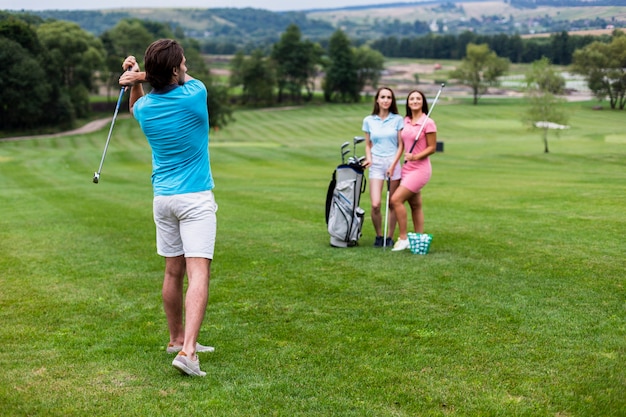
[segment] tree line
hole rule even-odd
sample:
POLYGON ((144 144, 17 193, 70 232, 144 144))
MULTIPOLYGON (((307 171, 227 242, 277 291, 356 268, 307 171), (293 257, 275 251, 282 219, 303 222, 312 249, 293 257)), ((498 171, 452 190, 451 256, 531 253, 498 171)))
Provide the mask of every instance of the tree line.
POLYGON ((320 73, 325 73, 321 84, 325 102, 359 102, 361 92, 368 85, 376 88, 384 67, 384 55, 364 45, 356 47, 342 30, 337 30, 330 38, 325 48, 318 43, 303 39, 301 31, 297 25, 291 24, 285 31, 278 42, 273 45, 268 54, 261 49, 256 49, 249 55, 244 54, 241 50, 236 53, 231 63, 231 76, 229 82, 230 87, 241 88, 240 102, 245 105, 262 106, 288 102, 297 103, 310 101, 313 97, 315 81, 320 73))
MULTIPOLYGON (((173 29, 167 24, 131 18, 119 21, 116 26, 96 37, 72 22, 49 20, 27 15, 17 16, 0 12, 0 130, 34 129, 49 126, 71 128, 77 119, 86 117, 91 109, 90 98, 104 85, 109 93, 118 89, 117 80, 121 71, 121 62, 127 55, 135 55, 141 62, 146 46, 158 38, 176 38, 184 47, 190 74, 204 82, 209 91, 208 100, 212 126, 225 126, 233 117, 233 103, 249 106, 262 106, 310 101, 316 88, 315 82, 322 75, 321 88, 325 102, 358 102, 365 87, 377 88, 386 55, 375 48, 379 44, 357 45, 340 29, 336 30, 326 42, 314 42, 304 38, 297 24, 290 24, 277 42, 269 48, 257 48, 251 53, 237 52, 231 64, 231 75, 226 85, 212 77, 204 59, 199 41, 186 37, 180 26, 173 29)), ((538 59, 547 58, 551 63, 566 65, 571 61, 573 70, 586 76, 591 90, 599 97, 609 97, 611 107, 623 109, 626 86, 626 36, 616 30, 612 36, 597 38, 589 43, 577 43, 566 33, 554 35, 548 40, 550 54, 544 52, 538 59)), ((484 37, 466 33, 455 37, 440 36, 423 38, 420 47, 429 44, 434 58, 467 59, 468 45, 478 45, 487 50, 481 56, 489 57, 487 64, 494 62, 520 62, 513 45, 526 42, 519 37, 484 37)), ((500 65, 495 73, 488 65, 483 72, 466 77, 462 72, 451 73, 451 77, 471 86, 468 81, 487 74, 501 74, 506 65, 500 65)), ((498 80, 494 78, 487 81, 492 84, 498 80)))
POLYGON ((545 57, 549 59, 554 65, 571 65, 574 52, 596 41, 609 42, 612 36, 607 35, 596 36, 588 35, 571 35, 565 31, 545 37, 523 38, 519 35, 508 35, 504 34, 490 35, 482 35, 467 31, 458 35, 451 35, 429 34, 424 36, 402 37, 385 37, 374 41, 370 44, 372 48, 380 52, 387 57, 425 59, 460 59, 465 55, 465 51, 468 44, 487 44, 497 55, 507 58, 513 63, 531 63, 545 57))
POLYGON ((188 67, 195 77, 203 81, 209 90, 208 104, 212 110, 212 123, 225 125, 232 116, 232 110, 223 98, 228 96, 228 88, 215 82, 212 77, 201 53, 197 41, 185 37, 182 31, 172 30, 167 24, 133 19, 123 19, 113 28, 103 33, 98 37, 84 30, 75 23, 57 20, 44 20, 39 17, 25 14, 18 16, 0 11, 0 107, 0 129, 14 131, 39 129, 52 126, 67 129, 74 127, 76 120, 87 117, 91 112, 90 97, 99 93, 99 89, 105 86, 109 96, 113 90, 119 91, 118 81, 123 60, 127 55, 135 55, 141 60, 146 47, 153 41, 160 38, 174 38, 180 41, 185 49, 188 67))
MULTIPOLYGON (((274 12, 260 8, 221 8, 193 9, 173 7, 159 13, 174 31, 182 30, 187 38, 197 39, 204 54, 234 54, 241 49, 248 55, 258 48, 269 49, 279 38, 287 26, 295 23, 300 29, 304 38, 324 44, 338 27, 345 32, 356 45, 365 44, 378 39, 394 37, 399 40, 426 35, 459 35, 465 32, 490 35, 505 34, 511 36, 517 34, 571 32, 579 30, 603 29, 611 25, 615 28, 624 27, 624 21, 617 16, 605 17, 599 7, 589 8, 589 14, 581 19, 563 19, 571 9, 598 4, 591 1, 573 1, 569 4, 560 6, 556 15, 552 12, 530 17, 524 11, 524 7, 516 4, 506 12, 485 3, 484 13, 479 16, 472 16, 464 11, 464 1, 435 0, 426 2, 386 4, 350 7, 346 9, 363 10, 359 13, 344 14, 340 9, 318 13, 302 11, 274 12), (419 13, 415 19, 397 16, 398 8, 410 6, 419 13), (367 11, 375 9, 389 9, 389 15, 372 14, 367 11)), ((112 28, 122 19, 145 18, 145 10, 131 8, 118 11, 45 10, 27 12, 45 20, 63 20, 77 23, 80 27, 97 36, 112 28)), ((13 12, 19 15, 25 12, 13 12)))
POLYGON ((292 23, 270 51, 259 49, 248 55, 239 52, 233 61, 232 75, 227 84, 219 83, 210 73, 197 40, 186 37, 180 27, 173 29, 167 24, 131 18, 120 20, 115 27, 96 36, 82 29, 75 23, 57 20, 44 20, 36 16, 0 13, 0 130, 30 130, 53 126, 65 129, 72 128, 76 120, 87 117, 91 111, 90 97, 105 85, 109 95, 119 88, 117 84, 123 59, 129 55, 135 55, 141 63, 145 49, 152 41, 161 38, 175 38, 184 46, 189 73, 204 82, 208 90, 208 102, 212 127, 227 125, 234 115, 229 89, 241 90, 236 96, 241 105, 264 106, 286 102, 301 103, 312 99, 315 79, 322 70, 327 74, 323 86, 325 100, 330 101, 357 102, 365 85, 376 85, 384 66, 384 56, 366 46, 353 47, 347 36, 339 30, 330 38, 327 51, 318 43, 303 39, 299 27, 292 23))

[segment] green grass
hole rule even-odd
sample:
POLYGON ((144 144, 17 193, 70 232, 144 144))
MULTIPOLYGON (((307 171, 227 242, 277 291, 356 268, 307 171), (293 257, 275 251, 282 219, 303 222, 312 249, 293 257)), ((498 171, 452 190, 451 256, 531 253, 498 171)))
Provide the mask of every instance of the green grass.
MULTIPOLYGON (((200 341, 216 346, 216 353, 201 356, 206 379, 182 378, 171 366, 165 350, 167 332, 160 296, 163 262, 155 253, 151 214, 150 151, 135 121, 118 119, 98 186, 90 182, 99 162, 108 129, 90 135, 0 143, 0 402, 3 416, 160 416, 185 415, 231 416, 626 416, 626 292, 624 288, 626 149, 623 111, 591 111, 592 103, 569 103, 571 129, 550 138, 550 154, 544 154, 540 133, 526 130, 519 120, 524 107, 518 101, 481 99, 478 106, 442 99, 433 113, 446 151, 432 157, 434 176, 424 191, 426 231, 434 236, 430 254, 423 256, 372 249, 373 229, 367 218, 359 248, 331 249, 323 218, 326 190, 343 142, 360 133, 361 121, 372 104, 312 106, 298 109, 237 112, 235 123, 211 135, 211 154, 218 204, 218 239, 212 272, 211 295, 200 341)), ((369 197, 364 193, 361 205, 369 216, 369 197)))

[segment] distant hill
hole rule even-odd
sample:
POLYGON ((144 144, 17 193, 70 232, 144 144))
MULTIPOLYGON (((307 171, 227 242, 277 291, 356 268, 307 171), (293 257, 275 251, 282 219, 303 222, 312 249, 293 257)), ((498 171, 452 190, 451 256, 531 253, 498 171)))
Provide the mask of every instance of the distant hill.
POLYGON ((180 28, 189 37, 196 38, 202 43, 225 53, 232 53, 239 48, 249 49, 269 45, 276 42, 289 24, 296 23, 306 38, 324 42, 338 28, 342 28, 357 44, 385 37, 414 37, 434 32, 439 33, 457 34, 466 31, 485 34, 518 34, 523 35, 555 32, 605 29, 609 27, 626 27, 626 0, 490 0, 483 1, 471 0, 463 1, 434 0, 429 1, 357 6, 332 9, 317 9, 294 12, 274 12, 258 8, 164 9, 125 9, 94 11, 52 10, 27 12, 41 17, 75 22, 88 31, 98 35, 115 26, 123 18, 134 18, 169 23, 173 29, 180 28))

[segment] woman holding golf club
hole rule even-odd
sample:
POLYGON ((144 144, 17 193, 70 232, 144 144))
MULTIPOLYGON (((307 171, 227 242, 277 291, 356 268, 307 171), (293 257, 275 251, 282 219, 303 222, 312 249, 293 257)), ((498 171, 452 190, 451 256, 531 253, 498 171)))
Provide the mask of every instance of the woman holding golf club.
POLYGON ((388 216, 388 222, 385 226, 386 236, 383 237, 381 207, 382 192, 385 181, 389 181, 387 193, 393 194, 400 182, 401 172, 399 161, 402 154, 400 132, 403 127, 403 119, 398 113, 396 99, 392 89, 385 87, 381 87, 376 91, 374 106, 372 113, 364 118, 362 128, 366 141, 366 159, 362 165, 369 170, 369 182, 371 205, 371 217, 376 235, 374 246, 379 247, 392 246, 396 220, 393 210, 388 216))
MULTIPOLYGON (((421 189, 427 184, 431 177, 432 169, 429 156, 436 152, 437 128, 435 123, 429 116, 428 105, 425 95, 420 90, 413 90, 408 94, 406 102, 406 115, 404 119, 404 126, 401 133, 401 153, 405 149, 404 158, 405 162, 403 166, 400 185, 391 197, 391 205, 396 216, 399 230, 399 237, 392 250, 399 251, 409 248, 409 243, 407 231, 407 213, 404 203, 408 201, 410 206, 415 233, 423 233, 424 227, 424 216, 422 206, 421 189)), ((394 162, 399 163, 399 158, 394 162)))

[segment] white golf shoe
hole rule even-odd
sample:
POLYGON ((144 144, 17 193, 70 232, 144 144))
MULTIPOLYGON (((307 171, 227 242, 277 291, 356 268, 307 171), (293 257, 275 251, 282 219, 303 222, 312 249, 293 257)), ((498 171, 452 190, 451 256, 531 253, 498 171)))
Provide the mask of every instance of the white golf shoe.
POLYGON ((408 249, 410 245, 408 239, 398 239, 396 243, 394 245, 392 251, 400 251, 408 249))

